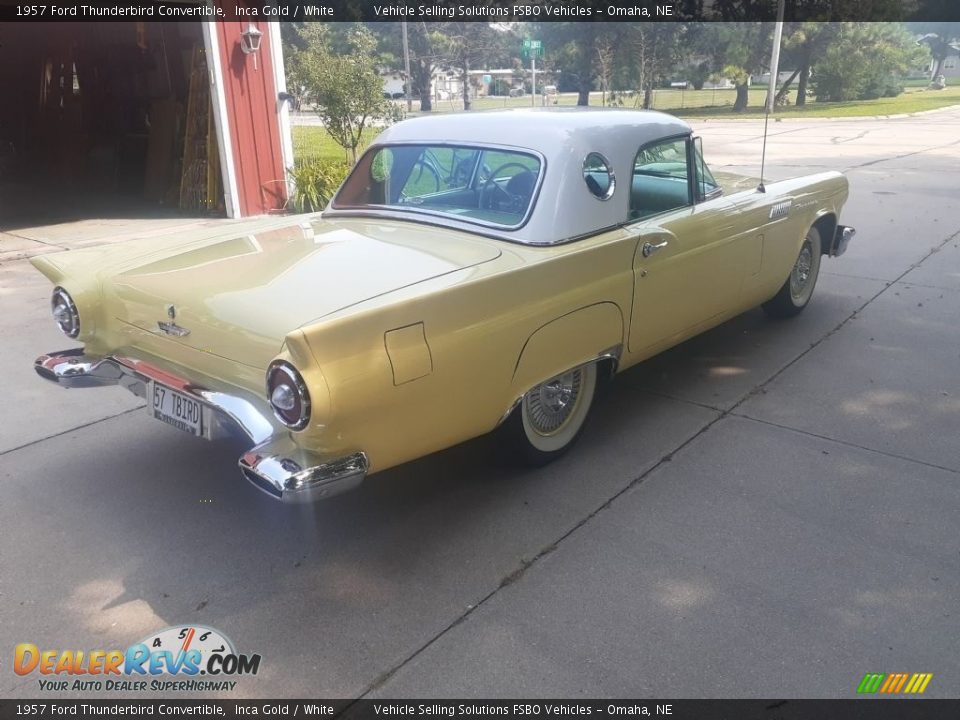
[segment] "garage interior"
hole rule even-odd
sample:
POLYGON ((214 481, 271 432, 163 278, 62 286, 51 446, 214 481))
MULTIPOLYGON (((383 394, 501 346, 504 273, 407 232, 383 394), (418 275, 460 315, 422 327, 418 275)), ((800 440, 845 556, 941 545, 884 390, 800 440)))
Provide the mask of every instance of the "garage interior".
POLYGON ((20 23, 0 25, 0 230, 95 217, 204 217, 225 215, 217 140, 200 22, 113 22, 105 23, 20 23))

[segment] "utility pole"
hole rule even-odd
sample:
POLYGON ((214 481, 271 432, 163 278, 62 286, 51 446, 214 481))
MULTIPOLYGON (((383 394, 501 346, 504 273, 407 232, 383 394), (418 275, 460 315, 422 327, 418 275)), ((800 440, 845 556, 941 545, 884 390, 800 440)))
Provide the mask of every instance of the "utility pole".
POLYGON ((402 33, 402 41, 404 60, 405 75, 404 80, 404 92, 408 113, 412 111, 411 83, 410 66, 410 61, 408 39, 407 21, 401 21, 402 33))
POLYGON ((777 19, 775 27, 771 60, 770 67, 770 79, 766 101, 766 113, 774 113, 775 99, 779 74, 779 65, 785 9, 785 0, 779 0, 778 5, 777 19))
POLYGON ((536 52, 531 52, 531 60, 532 82, 532 86, 531 103, 534 108, 536 105, 536 52))

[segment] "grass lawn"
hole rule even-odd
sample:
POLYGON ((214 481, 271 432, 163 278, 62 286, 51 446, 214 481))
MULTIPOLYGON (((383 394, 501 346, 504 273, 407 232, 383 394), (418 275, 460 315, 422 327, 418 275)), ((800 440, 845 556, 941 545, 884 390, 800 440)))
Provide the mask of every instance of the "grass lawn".
MULTIPOLYGON (((810 99, 805 107, 797 108, 792 104, 795 100, 795 92, 790 95, 791 105, 777 109, 776 117, 854 117, 901 114, 930 110, 960 104, 960 86, 949 86, 943 90, 929 90, 924 87, 910 87, 898 97, 838 103, 817 103, 810 99)), ((750 89, 750 105, 744 113, 734 114, 730 110, 735 99, 735 91, 731 89, 707 90, 689 90, 667 89, 654 91, 653 108, 687 118, 735 119, 762 116, 767 89, 760 87, 750 89)), ((341 160, 350 158, 320 126, 294 126, 292 130, 294 155, 299 160, 310 158, 341 160)), ((495 97, 476 99, 473 104, 473 110, 531 107, 531 96, 519 98, 495 97)), ((443 100, 434 103, 434 112, 461 112, 462 101, 443 100)), ((562 106, 575 106, 577 96, 573 92, 558 95, 556 104, 562 106)), ((364 134, 364 146, 374 139, 379 131, 370 128, 364 134)), ((591 104, 599 106, 601 102, 601 93, 591 93, 591 104)), ((623 107, 634 107, 634 98, 627 97, 623 107)), ((416 110, 418 103, 414 103, 414 116, 419 114, 416 110)))
MULTIPOLYGON (((309 159, 344 160, 351 161, 350 154, 342 148, 333 140, 322 126, 299 126, 295 125, 291 128, 294 157, 297 161, 309 159)), ((379 133, 379 129, 366 129, 363 135, 363 140, 358 150, 358 156, 362 151, 379 133)))
MULTIPOLYGON (((776 117, 855 117, 891 115, 927 111, 960 104, 960 86, 950 86, 943 90, 929 90, 924 87, 907 88, 903 94, 894 98, 882 98, 874 100, 833 103, 819 103, 809 100, 805 107, 799 108, 792 105, 776 110, 776 117)), ((672 111, 681 117, 694 118, 714 118, 727 119, 741 117, 759 116, 763 114, 763 99, 755 104, 751 96, 751 106, 742 114, 720 111, 716 108, 701 108, 672 111)))

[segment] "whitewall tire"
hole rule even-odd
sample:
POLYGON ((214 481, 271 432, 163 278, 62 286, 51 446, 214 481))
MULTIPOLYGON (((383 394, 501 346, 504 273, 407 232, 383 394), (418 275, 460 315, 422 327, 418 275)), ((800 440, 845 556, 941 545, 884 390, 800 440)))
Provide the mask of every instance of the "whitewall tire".
POLYGON ((580 435, 590 411, 597 389, 597 363, 589 363, 550 379, 530 389, 523 397, 518 406, 504 425, 504 429, 517 456, 527 464, 538 466, 551 462, 569 449, 580 435))

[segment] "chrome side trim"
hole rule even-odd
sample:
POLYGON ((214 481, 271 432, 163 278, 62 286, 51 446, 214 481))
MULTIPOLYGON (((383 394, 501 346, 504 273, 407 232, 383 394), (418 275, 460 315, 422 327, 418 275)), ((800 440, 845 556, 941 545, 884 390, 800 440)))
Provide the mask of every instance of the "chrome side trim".
POLYGON ((357 487, 364 479, 370 467, 367 457, 362 451, 331 460, 322 461, 297 447, 289 440, 282 439, 260 445, 245 453, 239 460, 238 464, 245 477, 258 488, 272 497, 286 503, 307 503, 332 496, 357 487))
MULTIPOLYGON (((584 365, 595 363, 608 359, 613 361, 614 365, 613 373, 616 374, 622 354, 623 344, 618 344, 600 352, 592 359, 587 362, 569 369, 558 374, 564 374, 584 365)), ((503 424, 521 403, 523 398, 523 393, 513 401, 510 406, 498 420, 495 428, 503 424)))

